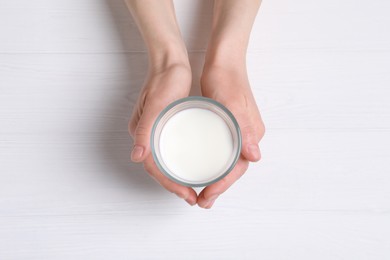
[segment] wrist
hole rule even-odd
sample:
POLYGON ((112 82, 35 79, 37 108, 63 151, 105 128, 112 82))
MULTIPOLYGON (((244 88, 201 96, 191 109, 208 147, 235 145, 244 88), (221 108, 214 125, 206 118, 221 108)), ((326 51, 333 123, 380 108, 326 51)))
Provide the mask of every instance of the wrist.
POLYGON ((158 72, 170 67, 178 65, 190 68, 190 62, 189 64, 188 54, 184 42, 178 41, 168 41, 164 42, 161 42, 152 46, 148 46, 149 60, 149 68, 154 72, 158 72))
POLYGON ((246 67, 246 45, 240 42, 235 40, 231 40, 221 39, 217 40, 213 39, 210 43, 207 49, 205 60, 205 68, 212 67, 217 67, 224 68, 230 70, 242 69, 246 67))

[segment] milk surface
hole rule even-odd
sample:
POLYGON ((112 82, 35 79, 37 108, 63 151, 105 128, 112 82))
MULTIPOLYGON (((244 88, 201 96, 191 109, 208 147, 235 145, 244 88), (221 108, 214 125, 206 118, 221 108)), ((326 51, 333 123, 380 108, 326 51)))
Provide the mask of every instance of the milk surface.
POLYGON ((170 118, 166 123, 162 130, 160 138, 160 150, 162 159, 172 174, 186 182, 193 183, 210 181, 220 176, 227 170, 231 163, 234 156, 233 151, 233 139, 232 134, 228 126, 220 116, 210 110, 199 108, 190 108, 179 112, 170 118))

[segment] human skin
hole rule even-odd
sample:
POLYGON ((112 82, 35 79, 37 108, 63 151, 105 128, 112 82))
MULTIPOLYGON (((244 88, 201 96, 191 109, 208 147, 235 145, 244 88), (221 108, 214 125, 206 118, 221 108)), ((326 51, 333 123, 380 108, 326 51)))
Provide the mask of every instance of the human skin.
POLYGON ((232 172, 219 181, 204 188, 198 195, 192 188, 175 183, 161 173, 154 162, 150 149, 150 135, 153 124, 159 113, 169 104, 178 99, 188 96, 191 85, 191 69, 189 64, 187 51, 176 20, 173 4, 171 0, 125 0, 139 28, 148 49, 149 59, 149 67, 147 76, 129 123, 129 131, 134 140, 134 146, 132 151, 131 158, 134 162, 143 162, 145 170, 165 188, 183 199, 192 206, 196 204, 203 208, 211 208, 217 198, 245 173, 250 162, 259 161, 261 156, 258 144, 264 134, 265 129, 249 83, 246 67, 246 53, 252 26, 260 4, 259 0, 215 0, 212 30, 210 39, 206 54, 205 64, 201 78, 201 85, 202 95, 216 100, 225 105, 235 116, 240 126, 242 134, 242 149, 240 158, 232 172))

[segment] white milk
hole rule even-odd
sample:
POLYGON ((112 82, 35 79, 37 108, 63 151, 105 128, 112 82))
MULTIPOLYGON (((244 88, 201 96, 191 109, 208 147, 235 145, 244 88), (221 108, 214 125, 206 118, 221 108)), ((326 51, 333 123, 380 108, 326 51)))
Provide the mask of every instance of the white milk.
POLYGON ((218 115, 210 110, 199 108, 190 108, 179 112, 171 117, 162 129, 159 145, 162 159, 169 170, 180 179, 186 182, 193 183, 205 182, 213 180, 223 174, 231 164, 234 156, 233 143, 233 138, 230 129, 223 119, 218 115))

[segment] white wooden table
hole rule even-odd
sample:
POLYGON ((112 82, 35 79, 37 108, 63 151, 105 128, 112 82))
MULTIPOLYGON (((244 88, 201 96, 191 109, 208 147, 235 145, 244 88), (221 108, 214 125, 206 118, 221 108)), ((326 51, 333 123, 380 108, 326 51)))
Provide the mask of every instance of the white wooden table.
MULTIPOLYGON (((261 144, 263 157, 262 162, 252 165, 245 176, 218 200, 212 210, 190 207, 163 189, 147 176, 140 165, 131 164, 129 158, 131 141, 127 133, 127 121, 145 75, 147 56, 142 40, 122 0, 0 0, 0 259, 291 259, 390 259, 390 2, 386 0, 365 1, 361 0, 298 1, 280 0, 264 1, 254 27, 248 54, 248 65, 251 83, 267 127, 267 133, 261 144)), ((213 3, 209 1, 177 0, 176 7, 183 34, 187 42, 194 70, 196 87, 209 31, 213 3)))

